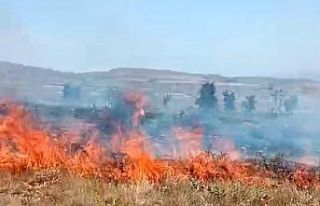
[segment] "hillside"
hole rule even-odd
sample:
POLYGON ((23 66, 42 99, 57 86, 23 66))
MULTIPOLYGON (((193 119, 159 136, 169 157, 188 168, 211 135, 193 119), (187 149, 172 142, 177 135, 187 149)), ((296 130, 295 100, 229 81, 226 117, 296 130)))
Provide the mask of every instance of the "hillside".
POLYGON ((154 101, 156 105, 161 102, 162 96, 166 93, 170 93, 173 97, 173 101, 177 101, 182 106, 186 107, 191 105, 198 94, 197 92, 202 83, 208 81, 215 81, 219 95, 225 89, 234 90, 240 99, 246 95, 254 94, 261 98, 265 98, 268 92, 268 87, 282 88, 297 94, 305 95, 309 99, 317 98, 320 94, 320 84, 314 81, 303 79, 281 79, 266 77, 227 77, 211 74, 195 74, 166 70, 162 70, 135 68, 118 68, 107 71, 100 71, 81 73, 61 72, 50 69, 28 66, 6 62, 0 62, 0 97, 7 98, 21 99, 27 101, 38 101, 52 104, 63 103, 62 94, 63 84, 68 83, 79 85, 83 92, 81 104, 89 105, 93 104, 102 105, 109 88, 116 87, 123 89, 137 89, 145 92, 154 101))

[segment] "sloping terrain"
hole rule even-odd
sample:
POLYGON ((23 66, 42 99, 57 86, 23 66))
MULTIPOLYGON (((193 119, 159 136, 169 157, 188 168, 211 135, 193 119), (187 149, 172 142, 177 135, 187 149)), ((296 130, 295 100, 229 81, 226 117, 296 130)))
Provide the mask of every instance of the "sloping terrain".
MULTIPOLYGON (((67 83, 74 84, 80 87, 82 91, 82 100, 75 103, 79 104, 104 106, 109 89, 115 87, 122 89, 136 89, 142 91, 148 95, 152 101, 153 105, 157 106, 161 105, 163 95, 167 93, 171 94, 173 102, 179 103, 180 107, 185 108, 192 106, 202 83, 209 81, 215 81, 217 88, 218 96, 221 96, 222 92, 227 89, 235 91, 237 95, 239 105, 246 95, 256 95, 258 100, 268 98, 270 94, 269 87, 279 88, 283 89, 293 94, 301 96, 302 107, 316 106, 316 100, 320 95, 320 83, 305 79, 281 79, 262 77, 235 77, 231 78, 218 75, 193 74, 166 70, 161 70, 134 68, 119 68, 106 71, 81 73, 61 72, 49 69, 27 66, 5 62, 0 62, 0 97, 5 98, 12 98, 27 101, 36 102, 40 102, 48 104, 63 104, 63 85, 67 83)), ((259 108, 266 108, 265 101, 260 102, 259 108)))

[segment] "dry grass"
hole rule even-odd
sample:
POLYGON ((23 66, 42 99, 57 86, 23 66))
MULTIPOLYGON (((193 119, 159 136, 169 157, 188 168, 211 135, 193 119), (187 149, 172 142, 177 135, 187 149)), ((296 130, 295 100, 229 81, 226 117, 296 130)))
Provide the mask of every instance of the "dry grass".
POLYGON ((138 184, 124 184, 108 183, 104 181, 95 179, 85 179, 55 171, 44 171, 31 174, 15 175, 1 173, 0 182, 0 205, 86 205, 320 205, 320 189, 304 190, 298 190, 291 184, 276 186, 270 188, 255 186, 246 186, 236 182, 218 182, 204 185, 196 182, 164 183, 166 184, 156 185, 146 182, 142 182, 138 184))

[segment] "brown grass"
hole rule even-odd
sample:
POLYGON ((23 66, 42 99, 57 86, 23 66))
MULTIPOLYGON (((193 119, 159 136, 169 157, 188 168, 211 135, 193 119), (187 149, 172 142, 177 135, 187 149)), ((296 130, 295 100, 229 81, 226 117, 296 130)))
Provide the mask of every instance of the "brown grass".
POLYGON ((251 186, 247 186, 237 182, 218 182, 207 184, 203 184, 196 182, 165 183, 160 185, 151 184, 147 182, 142 182, 138 184, 124 184, 108 183, 102 180, 94 179, 86 179, 56 171, 44 171, 34 173, 15 175, 5 173, 1 173, 0 178, 0 205, 87 205, 320 205, 320 189, 304 190, 299 190, 290 183, 273 187, 251 186))

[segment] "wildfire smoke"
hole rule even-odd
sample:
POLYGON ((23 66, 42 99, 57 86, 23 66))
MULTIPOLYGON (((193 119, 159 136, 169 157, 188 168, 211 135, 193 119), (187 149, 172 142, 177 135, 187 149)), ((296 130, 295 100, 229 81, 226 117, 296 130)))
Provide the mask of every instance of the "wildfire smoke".
MULTIPOLYGON (((47 169, 59 169, 85 177, 94 177, 101 178, 107 181, 137 183, 135 182, 148 181, 154 183, 169 181, 197 180, 202 182, 223 181, 237 181, 247 184, 261 184, 269 186, 278 183, 284 180, 274 180, 271 171, 258 169, 255 165, 239 160, 238 153, 231 142, 217 142, 215 146, 231 148, 231 155, 215 155, 201 150, 202 128, 197 128, 193 130, 174 129, 174 135, 179 144, 175 154, 169 159, 154 156, 154 146, 137 124, 143 113, 144 100, 135 95, 130 95, 126 98, 137 104, 133 119, 134 128, 123 131, 120 125, 109 142, 101 142, 98 131, 92 132, 90 138, 80 141, 79 134, 70 132, 57 134, 51 132, 43 128, 41 122, 36 121, 31 114, 23 106, 13 103, 1 103, 0 122, 0 170, 15 173, 20 173, 26 171, 35 171, 47 169)), ((293 176, 292 180, 299 186, 312 186, 319 183, 307 170, 298 170, 293 176)))

